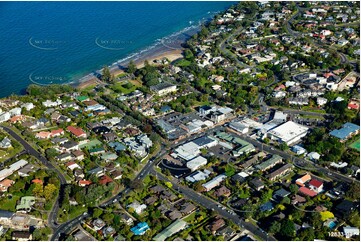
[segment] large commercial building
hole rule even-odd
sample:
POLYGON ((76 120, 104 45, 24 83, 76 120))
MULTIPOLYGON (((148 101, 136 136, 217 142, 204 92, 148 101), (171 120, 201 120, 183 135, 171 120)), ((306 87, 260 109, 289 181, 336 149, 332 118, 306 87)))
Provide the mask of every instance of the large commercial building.
POLYGON ((174 151, 171 155, 172 157, 177 158, 179 157, 187 161, 189 161, 193 159, 200 154, 200 149, 205 148, 210 148, 217 145, 218 141, 215 139, 213 139, 208 136, 203 136, 185 144, 180 146, 176 149, 174 151))
POLYGON ((197 156, 197 157, 187 162, 186 166, 193 171, 197 170, 198 168, 207 164, 207 159, 201 156, 197 156))
POLYGON ((307 135, 309 128, 306 127, 296 123, 292 121, 288 121, 288 122, 282 124, 271 130, 267 132, 267 136, 273 140, 278 140, 276 141, 287 143, 285 144, 290 145, 297 142, 302 138, 307 135))

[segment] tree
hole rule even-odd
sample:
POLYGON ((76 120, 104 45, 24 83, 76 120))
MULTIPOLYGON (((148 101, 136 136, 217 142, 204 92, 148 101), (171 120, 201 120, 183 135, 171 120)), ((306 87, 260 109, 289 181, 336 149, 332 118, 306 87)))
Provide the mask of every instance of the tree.
POLYGON ((108 224, 112 222, 114 218, 114 214, 110 213, 106 213, 102 215, 102 219, 108 224))
POLYGON ((133 74, 134 74, 137 69, 137 68, 133 60, 131 60, 128 65, 127 70, 128 73, 133 74))
POLYGON ((334 214, 332 212, 328 211, 322 211, 324 212, 320 212, 322 222, 323 221, 325 221, 329 219, 334 218, 334 214))
POLYGON ((112 76, 110 72, 110 69, 106 66, 105 66, 102 71, 102 74, 101 79, 106 82, 111 82, 112 80, 112 76))
POLYGON ((290 190, 292 194, 296 194, 298 191, 298 186, 294 184, 291 184, 289 187, 290 190))
POLYGON ((35 196, 39 197, 43 197, 44 196, 44 192, 43 185, 38 183, 36 183, 33 190, 31 191, 33 192, 35 196))
POLYGON ((281 223, 277 221, 273 221, 270 227, 269 228, 269 233, 273 233, 274 234, 279 232, 281 228, 281 223))
POLYGON ((360 195, 360 186, 358 182, 352 182, 350 186, 348 190, 347 190, 345 195, 349 198, 351 198, 353 200, 359 199, 360 195))
POLYGON ((307 228, 303 230, 302 229, 299 235, 300 240, 303 241, 313 241, 315 238, 314 229, 312 228, 307 228))
POLYGON ((103 211, 101 209, 97 208, 95 208, 92 215, 93 218, 99 218, 103 213, 103 211))
POLYGON ((282 237, 285 238, 293 238, 295 236, 296 232, 294 223, 288 219, 285 219, 281 224, 281 228, 279 232, 282 237))
POLYGON ((47 201, 51 200, 56 195, 56 191, 58 190, 56 186, 53 184, 49 184, 45 186, 44 191, 44 196, 47 201))

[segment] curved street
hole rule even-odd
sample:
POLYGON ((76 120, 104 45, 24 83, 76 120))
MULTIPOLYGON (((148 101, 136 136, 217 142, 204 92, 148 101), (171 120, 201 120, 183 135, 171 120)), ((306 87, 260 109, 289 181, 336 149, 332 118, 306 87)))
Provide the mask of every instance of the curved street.
MULTIPOLYGON (((30 155, 34 156, 36 158, 44 165, 50 170, 54 171, 57 174, 60 181, 61 186, 62 186, 68 183, 62 173, 57 170, 42 154, 36 150, 26 141, 16 133, 12 130, 9 128, 4 126, 0 126, 4 130, 10 135, 24 147, 24 151, 30 155)), ((59 207, 59 203, 60 191, 59 191, 54 205, 53 205, 52 209, 49 214, 48 219, 48 225, 53 229, 57 228, 58 226, 56 222, 57 220, 57 215, 59 207)))

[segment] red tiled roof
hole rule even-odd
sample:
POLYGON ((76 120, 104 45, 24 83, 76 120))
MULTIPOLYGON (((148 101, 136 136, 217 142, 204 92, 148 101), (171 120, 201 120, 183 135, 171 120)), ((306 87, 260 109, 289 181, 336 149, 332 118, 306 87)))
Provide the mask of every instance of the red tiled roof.
POLYGON ((313 197, 317 195, 317 193, 313 191, 306 187, 301 187, 299 190, 299 192, 303 194, 308 196, 313 197))
POLYGON ((309 183, 309 185, 311 185, 318 188, 324 184, 320 181, 315 179, 312 179, 309 183))
POLYGON ((108 183, 112 182, 113 180, 108 176, 105 175, 101 177, 99 181, 100 184, 102 185, 106 185, 108 183))
POLYGON ((8 179, 4 179, 4 180, 0 182, 0 185, 4 187, 9 187, 15 182, 12 180, 8 179))
POLYGON ((80 182, 79 180, 79 185, 89 185, 93 182, 85 180, 81 180, 80 182))
POLYGON ((52 137, 54 135, 61 134, 65 131, 64 130, 60 128, 61 129, 53 130, 51 132, 52 137))
POLYGON ((43 181, 40 179, 33 179, 32 182, 38 184, 43 184, 43 181))
POLYGON ((349 109, 356 109, 356 111, 359 107, 359 105, 357 104, 349 103, 348 106, 349 109))
POLYGON ((66 162, 66 166, 68 166, 68 167, 72 165, 77 164, 75 162, 71 161, 67 163, 66 162))
POLYGON ((11 123, 17 123, 15 122, 20 121, 24 119, 25 117, 22 115, 18 115, 13 117, 9 120, 11 123))
POLYGON ((67 130, 73 134, 74 135, 78 137, 83 136, 81 135, 85 135, 85 132, 80 128, 75 127, 71 126, 69 126, 68 125, 67 130))

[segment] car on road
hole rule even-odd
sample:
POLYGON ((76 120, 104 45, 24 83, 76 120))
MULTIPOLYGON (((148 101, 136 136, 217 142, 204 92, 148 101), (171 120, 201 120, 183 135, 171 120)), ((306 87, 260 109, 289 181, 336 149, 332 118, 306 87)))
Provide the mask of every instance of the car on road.
POLYGON ((275 150, 272 146, 271 150, 275 150))
POLYGON ((86 216, 89 214, 86 212, 84 212, 83 215, 86 216))
POLYGON ((115 199, 114 198, 113 203, 115 203, 119 200, 115 199))

